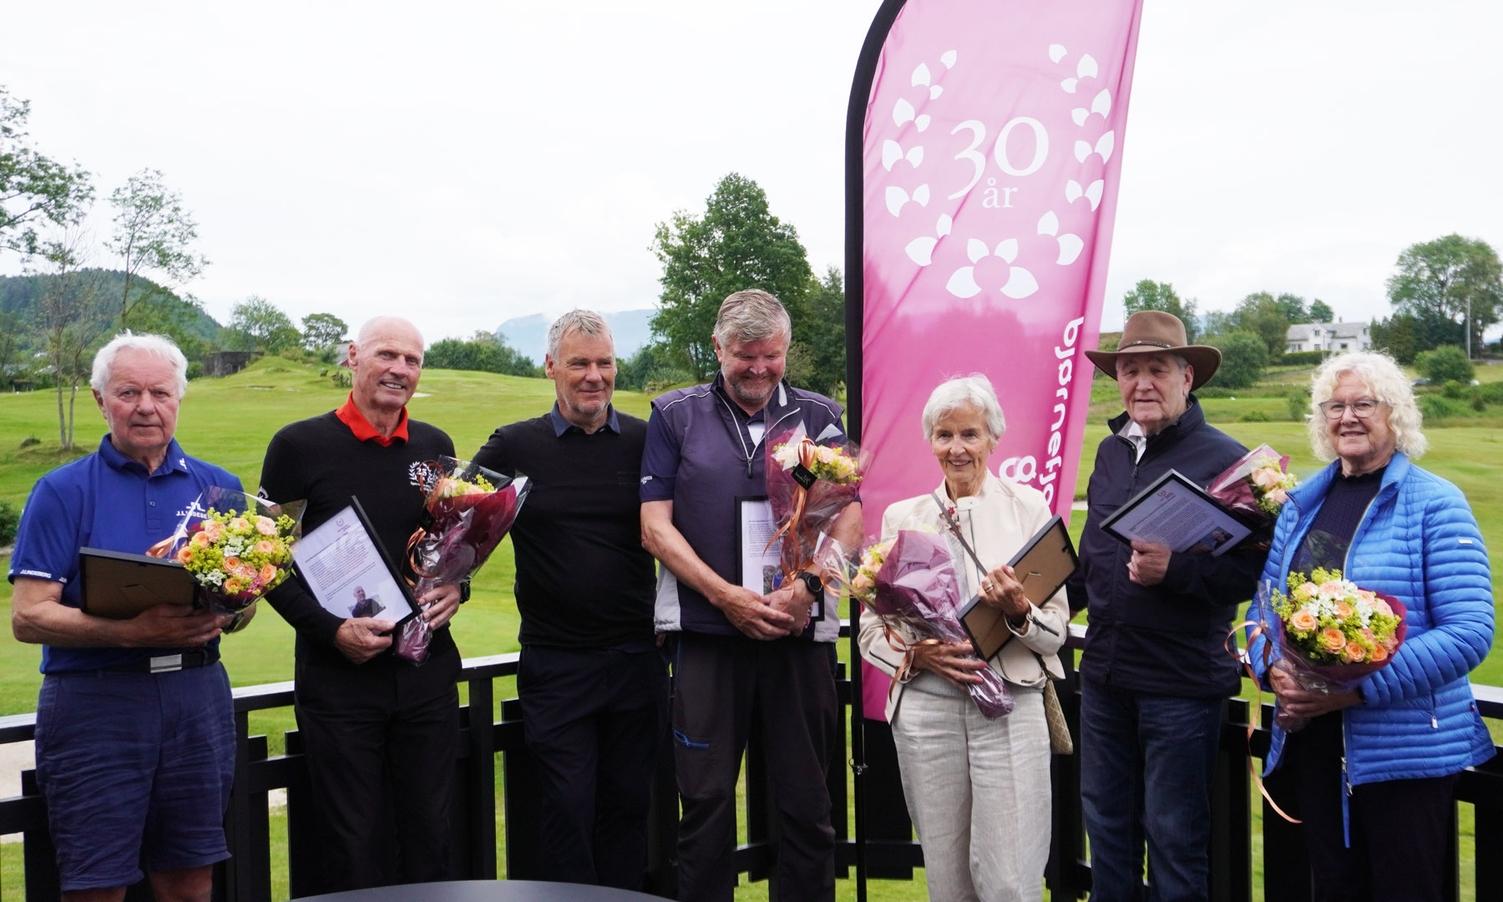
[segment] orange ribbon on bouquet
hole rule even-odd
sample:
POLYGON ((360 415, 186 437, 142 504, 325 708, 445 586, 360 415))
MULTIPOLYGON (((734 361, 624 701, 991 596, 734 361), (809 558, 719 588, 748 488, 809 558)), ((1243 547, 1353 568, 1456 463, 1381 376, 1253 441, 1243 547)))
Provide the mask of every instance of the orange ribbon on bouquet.
MULTIPOLYGON (((1255 694, 1253 702, 1253 710, 1261 713, 1261 685, 1253 668, 1249 657, 1244 655, 1237 647, 1235 638, 1238 631, 1249 627, 1247 644, 1249 649, 1260 638, 1264 638, 1263 661, 1266 671, 1272 664, 1272 638, 1267 635, 1263 624, 1249 620, 1237 624, 1232 627, 1223 643, 1224 649, 1236 659, 1253 682, 1255 694)), ((1291 824, 1303 824, 1302 820, 1289 815, 1273 800, 1256 768, 1251 750, 1251 742, 1255 729, 1250 719, 1246 728, 1247 760, 1249 773, 1260 794, 1276 814, 1291 824)))

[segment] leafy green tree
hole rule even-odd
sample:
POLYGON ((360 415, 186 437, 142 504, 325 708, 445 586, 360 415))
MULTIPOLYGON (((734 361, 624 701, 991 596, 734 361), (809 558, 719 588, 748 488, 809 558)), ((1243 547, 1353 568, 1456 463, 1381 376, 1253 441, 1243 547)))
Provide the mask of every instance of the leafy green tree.
POLYGON ((263 298, 254 295, 233 307, 228 328, 243 338, 238 344, 248 340, 250 345, 242 350, 261 350, 274 353, 296 347, 300 344, 302 337, 290 318, 279 308, 263 298))
POLYGON ((1413 362, 1417 370, 1434 384, 1457 382, 1464 384, 1470 383, 1474 376, 1475 371, 1473 365, 1462 348, 1452 345, 1445 345, 1419 353, 1413 362))
POLYGON ((1173 314, 1185 324, 1188 340, 1193 343, 1198 339, 1197 302, 1193 299, 1182 300, 1170 283, 1143 279, 1124 295, 1123 304, 1127 316, 1145 310, 1156 310, 1173 314))
MULTIPOLYGON (((1485 242, 1452 234, 1435 240, 1410 246, 1398 257, 1395 274, 1387 282, 1388 295, 1397 312, 1410 314, 1422 320, 1444 319, 1457 323, 1468 322, 1470 327, 1469 347, 1481 347, 1482 331, 1498 321, 1503 311, 1503 267, 1495 250, 1485 242)), ((1437 345, 1425 345, 1418 350, 1426 350, 1437 345)))
POLYGON ((43 243, 38 228, 68 228, 81 222, 93 199, 93 189, 89 173, 76 163, 71 165, 59 163, 32 147, 26 127, 31 103, 13 96, 0 85, 0 251, 8 250, 27 256, 37 253, 43 243))
POLYGON ((58 238, 43 243, 38 250, 47 267, 56 277, 45 281, 35 312, 41 330, 56 397, 60 449, 71 450, 74 446, 76 400, 80 383, 89 375, 90 356, 104 334, 109 317, 105 312, 98 270, 81 270, 82 250, 78 232, 68 231, 58 238))
POLYGON ((1309 316, 1309 322, 1316 323, 1331 323, 1337 321, 1335 314, 1331 307, 1320 299, 1316 299, 1311 302, 1308 312, 1309 316))
POLYGON ((807 371, 789 379, 800 386, 834 396, 846 379, 845 294, 841 272, 834 266, 827 268, 824 278, 814 280, 808 294, 808 319, 802 330, 795 333, 794 344, 803 348, 807 361, 807 371))
POLYGON ((1246 388, 1256 383, 1271 359, 1265 342, 1261 336, 1245 331, 1240 331, 1208 339, 1207 343, 1219 348, 1222 353, 1222 361, 1216 372, 1212 384, 1224 388, 1235 389, 1246 388))
POLYGON ((318 352, 329 348, 343 341, 348 330, 348 326, 343 320, 332 314, 326 313, 312 313, 302 318, 303 332, 303 347, 310 352, 318 352))
POLYGON ((541 369, 522 353, 505 343, 503 336, 480 329, 469 339, 446 338, 433 343, 425 352, 423 365, 427 368, 469 370, 532 377, 541 375, 541 369))
POLYGON ((1463 327, 1445 316, 1427 311, 1419 315, 1408 313, 1396 313, 1385 320, 1375 321, 1371 328, 1372 339, 1375 347, 1388 353, 1398 362, 1406 365, 1412 363, 1420 352, 1445 344, 1459 344, 1464 341, 1463 327))
MULTIPOLYGON (((1234 331, 1250 333, 1258 336, 1264 343, 1268 354, 1275 357, 1283 353, 1287 346, 1288 329, 1291 323, 1290 314, 1292 307, 1290 300, 1299 301, 1295 296, 1287 295, 1276 297, 1266 292, 1258 292, 1247 296, 1239 303, 1233 314, 1234 331)), ((1304 307, 1301 300, 1299 306, 1304 307)))
POLYGON ((119 321, 123 328, 131 325, 131 314, 136 304, 156 293, 156 286, 136 278, 146 272, 156 273, 157 280, 172 284, 189 281, 201 273, 209 261, 190 247, 197 238, 197 225, 190 212, 184 208, 181 196, 165 186, 160 170, 144 169, 110 194, 110 202, 115 208, 114 231, 108 246, 121 260, 121 268, 125 274, 120 296, 119 321))
POLYGON ((814 281, 805 250, 793 227, 771 214, 765 192, 754 181, 733 172, 719 181, 700 215, 677 211, 668 222, 658 223, 651 249, 662 265, 660 307, 651 324, 655 334, 672 352, 685 356, 695 378, 706 379, 718 369, 711 340, 716 313, 725 296, 742 289, 759 288, 775 294, 789 310, 795 340, 810 341, 802 336, 810 325, 806 301, 814 281))
POLYGON ((617 388, 636 390, 650 390, 673 384, 692 382, 695 378, 689 370, 687 360, 660 342, 650 342, 639 349, 636 354, 617 360, 617 388))

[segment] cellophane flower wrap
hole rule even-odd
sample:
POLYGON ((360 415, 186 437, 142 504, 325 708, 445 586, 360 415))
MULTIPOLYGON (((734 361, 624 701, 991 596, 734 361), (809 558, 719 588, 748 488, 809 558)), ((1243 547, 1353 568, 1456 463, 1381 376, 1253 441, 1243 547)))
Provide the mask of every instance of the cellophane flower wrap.
MULTIPOLYGON (((1272 665, 1292 675, 1303 689, 1330 694, 1353 689, 1369 675, 1388 664, 1406 638, 1405 609, 1398 599, 1361 588, 1342 577, 1341 571, 1314 569, 1309 576, 1296 572, 1288 575, 1288 592, 1283 592, 1267 584, 1259 591, 1268 593, 1267 610, 1273 611, 1278 623, 1279 658, 1272 665)), ((1290 716, 1280 711, 1277 722, 1290 733, 1305 726, 1308 719, 1290 716)))
POLYGON ((289 577, 292 566, 291 548, 301 533, 302 501, 278 504, 245 492, 214 486, 198 495, 172 535, 146 553, 178 562, 194 576, 200 596, 216 614, 238 614, 289 577))
POLYGON ((815 557, 823 536, 828 535, 835 520, 848 505, 858 500, 862 469, 855 445, 848 442, 820 444, 811 439, 802 423, 766 442, 765 478, 767 493, 775 522, 774 540, 781 538, 780 566, 785 578, 802 570, 815 570, 815 557))
POLYGON ((1243 514, 1245 519, 1256 526, 1266 526, 1276 519, 1291 490, 1298 484, 1297 478, 1288 471, 1289 457, 1281 454, 1266 444, 1262 444, 1248 453, 1210 482, 1207 493, 1230 510, 1243 514))
MULTIPOLYGON (((464 460, 446 456, 420 463, 416 471, 426 492, 425 509, 428 524, 413 533, 408 546, 408 562, 416 581, 413 587, 416 598, 439 586, 455 585, 471 577, 482 566, 512 526, 530 487, 526 475, 505 476, 464 460)), ((416 664, 426 660, 432 632, 424 617, 411 617, 401 628, 394 647, 397 655, 416 664)))
MULTIPOLYGON (((902 529, 894 539, 869 546, 846 571, 843 588, 882 620, 890 645, 899 650, 926 640, 971 644, 957 613, 964 603, 947 539, 941 535, 902 529)), ((965 687, 984 716, 993 719, 1009 714, 1014 704, 1000 675, 989 666, 977 672, 983 682, 965 687)))

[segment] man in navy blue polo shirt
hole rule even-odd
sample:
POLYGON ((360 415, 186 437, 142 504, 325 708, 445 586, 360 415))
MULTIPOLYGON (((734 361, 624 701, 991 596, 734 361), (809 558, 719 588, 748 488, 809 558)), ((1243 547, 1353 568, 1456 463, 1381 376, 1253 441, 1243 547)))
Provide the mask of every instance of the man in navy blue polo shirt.
POLYGON ((35 738, 38 781, 47 804, 65 900, 121 900, 126 887, 140 880, 143 859, 157 900, 209 900, 213 864, 229 857, 222 826, 234 768, 232 704, 228 677, 218 661, 218 636, 231 619, 181 605, 160 604, 124 621, 94 617, 80 610, 78 550, 84 546, 139 553, 169 535, 190 506, 211 485, 240 490, 239 480, 224 470, 185 455, 174 438, 179 404, 186 388, 186 360, 174 344, 161 336, 120 334, 95 356, 90 386, 110 430, 95 453, 46 474, 35 486, 23 512, 10 568, 13 632, 20 641, 42 644, 43 683, 37 707, 35 738))
MULTIPOLYGON (((811 617, 821 584, 813 574, 799 574, 766 596, 738 584, 737 518, 743 499, 766 495, 764 443, 801 424, 819 442, 842 436, 839 407, 827 397, 793 388, 782 380, 791 334, 790 318, 780 301, 766 291, 750 290, 730 294, 719 310, 712 340, 721 369, 713 383, 670 392, 653 401, 642 462, 640 494, 643 544, 662 564, 655 608, 655 629, 674 638, 672 715, 676 772, 682 803, 678 848, 679 899, 699 901, 731 900, 735 883, 735 786, 752 722, 759 725, 780 823, 773 897, 780 901, 833 899, 835 846, 826 776, 838 724, 834 678, 834 647, 839 625, 835 603, 824 604, 822 617, 811 617)), ((856 547, 861 531, 859 504, 851 504, 832 530, 845 547, 856 547)))

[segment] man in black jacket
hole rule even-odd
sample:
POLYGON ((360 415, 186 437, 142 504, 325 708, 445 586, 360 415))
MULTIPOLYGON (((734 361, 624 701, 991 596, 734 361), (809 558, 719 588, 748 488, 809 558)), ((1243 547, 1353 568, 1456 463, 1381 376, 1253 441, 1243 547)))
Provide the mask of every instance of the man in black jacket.
POLYGON ((640 545, 638 479, 647 423, 616 410, 611 403, 617 367, 611 333, 602 316, 575 309, 559 317, 549 331, 545 370, 556 386, 556 403, 547 414, 498 428, 473 462, 509 475, 521 473, 532 479, 529 495, 510 533, 515 551, 521 651, 517 680, 526 744, 538 763, 543 804, 540 823, 544 879, 640 889, 644 884, 651 782, 667 706, 666 667, 653 638, 654 560, 640 545))
MULTIPOLYGON (((453 781, 459 747, 457 681, 461 657, 446 625, 461 603, 461 589, 453 584, 428 591, 418 600, 433 632, 428 659, 419 668, 390 653, 395 611, 373 611, 387 616, 362 616, 371 605, 357 603, 347 619, 328 611, 296 580, 288 580, 267 598, 296 631, 295 700, 314 799, 324 833, 319 847, 321 892, 449 878, 453 781)), ((407 540, 424 514, 423 461, 455 454, 451 439, 438 428, 409 418, 406 406, 420 379, 424 348, 422 337, 410 321, 381 316, 365 324, 348 350, 353 386, 347 402, 338 410, 287 425, 274 436, 267 450, 261 477, 262 494, 278 501, 306 499, 303 528, 310 532, 358 498, 391 560, 404 558, 407 540)))
POLYGON ((1143 310, 1128 319, 1117 352, 1086 351, 1097 367, 1117 380, 1126 411, 1110 422, 1112 433, 1100 443, 1088 488, 1088 512, 1080 547, 1081 567, 1069 585, 1072 608, 1089 607, 1089 623, 1082 665, 1081 774, 1085 823, 1090 838, 1093 901, 1142 899, 1144 843, 1148 850, 1149 899, 1164 900, 1206 899, 1209 895, 1210 788, 1224 699, 1239 687, 1236 663, 1222 648, 1238 603, 1251 597, 1263 557, 1251 541, 1217 558, 1205 553, 1174 553, 1164 544, 1140 541, 1125 545, 1102 531, 1101 521, 1171 468, 1203 487, 1247 452, 1240 443, 1206 423, 1201 406, 1191 391, 1209 381, 1221 359, 1217 348, 1187 345, 1184 323, 1168 313, 1143 310))

